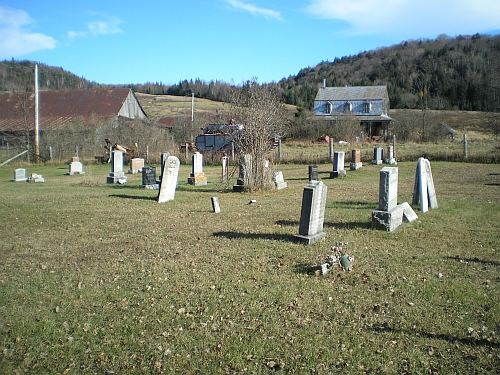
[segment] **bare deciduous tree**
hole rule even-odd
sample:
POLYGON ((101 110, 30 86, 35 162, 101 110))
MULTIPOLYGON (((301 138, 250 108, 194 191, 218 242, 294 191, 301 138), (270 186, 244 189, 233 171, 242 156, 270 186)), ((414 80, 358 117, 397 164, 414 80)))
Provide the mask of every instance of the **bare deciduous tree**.
POLYGON ((235 146, 241 153, 245 153, 252 156, 252 171, 248 189, 267 189, 271 188, 271 175, 268 168, 264 167, 267 154, 271 148, 277 136, 283 131, 285 120, 285 108, 280 94, 275 85, 260 85, 255 78, 245 84, 242 88, 234 88, 232 94, 232 110, 231 112, 236 123, 244 124, 245 129, 241 136, 235 140, 235 146))

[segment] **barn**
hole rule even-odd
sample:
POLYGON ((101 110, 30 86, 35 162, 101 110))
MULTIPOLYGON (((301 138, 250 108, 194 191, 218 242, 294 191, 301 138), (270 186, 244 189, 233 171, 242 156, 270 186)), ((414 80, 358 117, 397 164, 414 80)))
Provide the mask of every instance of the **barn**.
MULTIPOLYGON (((84 130, 108 126, 116 129, 124 122, 138 120, 147 122, 148 118, 132 90, 128 88, 112 88, 113 89, 77 90, 43 91, 39 92, 39 125, 41 142, 48 139, 50 133, 51 143, 56 143, 53 138, 64 139, 69 131, 74 134, 84 134, 84 130)), ((33 93, 10 93, 0 95, 0 146, 10 145, 21 149, 28 148, 34 138, 35 126, 35 102, 33 93)))

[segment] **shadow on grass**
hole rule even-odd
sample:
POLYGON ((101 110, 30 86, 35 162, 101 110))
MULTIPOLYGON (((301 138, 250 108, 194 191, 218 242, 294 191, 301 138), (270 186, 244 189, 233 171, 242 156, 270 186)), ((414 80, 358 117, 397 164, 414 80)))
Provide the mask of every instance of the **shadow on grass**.
POLYGON ((296 273, 303 274, 311 275, 315 275, 317 272, 321 272, 321 266, 319 265, 314 265, 308 264, 302 263, 304 264, 296 264, 294 268, 296 273))
POLYGON ((438 339, 453 343, 459 342, 465 345, 476 346, 487 346, 493 348, 500 348, 500 343, 487 340, 488 339, 476 339, 471 337, 459 338, 452 335, 447 334, 443 334, 431 333, 414 330, 406 330, 391 328, 386 324, 382 324, 382 325, 375 327, 370 328, 377 333, 388 333, 403 334, 423 337, 424 338, 434 339, 438 339))
POLYGON ((377 208, 377 204, 372 202, 351 201, 347 201, 345 202, 335 202, 331 205, 332 206, 328 205, 328 208, 339 208, 354 209, 373 210, 377 208))
POLYGON ((292 235, 283 234, 263 233, 246 233, 227 231, 223 231, 221 232, 214 232, 213 235, 215 237, 224 237, 230 239, 259 239, 272 240, 290 242, 294 241, 292 235))
POLYGON ((458 256, 448 256, 443 258, 453 260, 464 263, 478 263, 488 265, 500 266, 500 262, 482 260, 476 257, 472 258, 461 258, 458 256))
POLYGON ((110 197, 124 198, 126 199, 145 200, 150 200, 157 201, 157 196, 153 197, 141 196, 128 195, 122 194, 111 194, 110 197))
MULTIPOLYGON (((372 229, 372 222, 370 221, 364 222, 360 221, 346 222, 329 222, 324 222, 324 227, 339 229, 372 229)), ((300 223, 299 221, 283 220, 276 221, 276 225, 287 226, 294 226, 299 227, 300 223)))

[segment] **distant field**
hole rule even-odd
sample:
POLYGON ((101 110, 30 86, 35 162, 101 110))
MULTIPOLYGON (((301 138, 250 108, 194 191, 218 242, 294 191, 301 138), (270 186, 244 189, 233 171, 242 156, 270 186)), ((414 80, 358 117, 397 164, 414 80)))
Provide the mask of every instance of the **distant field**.
MULTIPOLYGON (((270 373, 323 374, 497 374, 500 367, 500 172, 498 164, 431 162, 439 207, 419 216, 418 220, 393 233, 371 230, 371 213, 378 201, 379 166, 367 164, 342 179, 329 179, 332 163, 319 163, 319 176, 328 187, 324 228, 327 238, 308 247, 292 242, 298 231, 303 188, 307 183, 307 164, 284 164, 279 166, 289 186, 284 190, 252 193, 231 193, 232 181, 226 185, 220 183, 220 166, 205 166, 209 185, 195 188, 186 182, 192 167, 182 163, 175 200, 158 205, 155 191, 140 190, 141 175, 130 175, 127 185, 104 184, 111 166, 85 164, 85 175, 67 176, 68 165, 29 165, 17 163, 0 168, 0 365, 0 374, 266 374, 270 373), (349 253, 355 257, 351 273, 336 269, 322 278, 307 271, 325 260, 333 243, 348 240, 349 253), (11 183, 15 167, 44 175, 46 183, 11 183), (218 195, 222 213, 212 213, 210 198, 218 195)), ((416 163, 399 163, 399 202, 411 201, 416 163)))

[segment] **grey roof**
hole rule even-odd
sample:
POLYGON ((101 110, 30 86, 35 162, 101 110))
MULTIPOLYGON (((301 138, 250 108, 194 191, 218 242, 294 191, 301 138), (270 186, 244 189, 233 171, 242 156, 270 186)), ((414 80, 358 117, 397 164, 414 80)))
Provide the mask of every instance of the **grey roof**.
POLYGON ((318 91, 315 100, 361 100, 388 99, 387 89, 385 85, 383 86, 358 86, 350 87, 352 86, 334 87, 321 87, 318 91))

